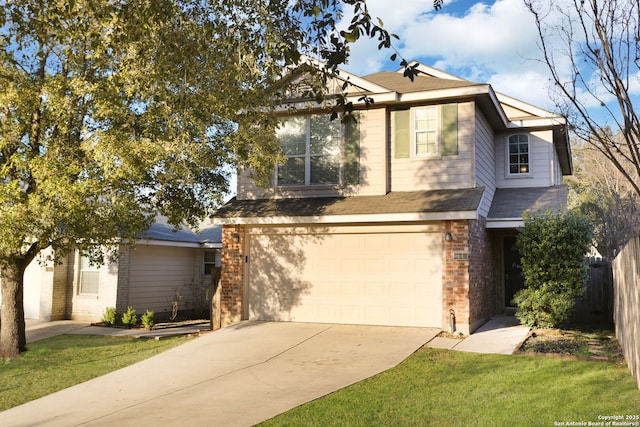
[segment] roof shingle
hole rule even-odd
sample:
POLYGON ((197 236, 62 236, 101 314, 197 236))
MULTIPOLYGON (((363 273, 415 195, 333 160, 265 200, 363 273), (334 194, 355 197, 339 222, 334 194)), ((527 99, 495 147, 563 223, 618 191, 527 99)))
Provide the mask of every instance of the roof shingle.
POLYGON ((496 190, 488 217, 490 219, 499 219, 522 218, 524 212, 545 212, 549 210, 555 212, 562 211, 566 208, 567 202, 568 189, 567 185, 558 185, 560 186, 548 187, 512 188, 500 188, 496 190))
POLYGON ((303 198, 240 200, 234 198, 221 207, 212 217, 219 218, 312 217, 322 216, 382 214, 469 211, 477 210, 485 188, 445 190, 406 192, 391 192, 385 195, 377 196, 333 197, 303 198))

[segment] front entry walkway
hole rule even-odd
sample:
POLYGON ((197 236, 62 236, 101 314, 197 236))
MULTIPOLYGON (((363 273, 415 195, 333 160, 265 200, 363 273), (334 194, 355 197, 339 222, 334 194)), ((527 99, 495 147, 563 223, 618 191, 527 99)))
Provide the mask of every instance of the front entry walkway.
POLYGON ((504 354, 512 354, 519 348, 529 335, 530 328, 525 326, 520 325, 519 320, 514 316, 503 315, 494 317, 469 336, 463 339, 445 338, 437 337, 428 343, 428 347, 450 349, 461 351, 481 353, 504 354))
POLYGON ((394 367, 438 334, 439 329, 266 322, 243 322, 200 337, 147 360, 0 413, 0 426, 98 426, 131 425, 250 426, 304 403, 394 367))

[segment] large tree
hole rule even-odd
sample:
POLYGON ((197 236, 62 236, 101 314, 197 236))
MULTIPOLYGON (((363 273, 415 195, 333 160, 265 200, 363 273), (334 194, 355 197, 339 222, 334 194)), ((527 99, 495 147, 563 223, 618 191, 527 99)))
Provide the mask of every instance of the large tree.
POLYGON ((0 274, 3 290, 0 325, 0 357, 13 357, 26 348, 22 294, 25 268, 47 247, 59 258, 78 248, 99 261, 105 256, 101 248, 136 235, 160 213, 176 225, 184 221, 194 225, 219 201, 228 189, 228 165, 243 163, 263 176, 279 158, 279 149, 272 136, 274 124, 267 113, 299 82, 312 89, 312 95, 339 111, 350 111, 345 96, 322 100, 322 84, 337 74, 337 66, 348 61, 349 45, 363 35, 379 39, 381 48, 391 46, 392 36, 369 16, 364 0, 209 0, 55 0, 1 1, 0 20, 0 274), (304 79, 281 79, 287 69, 297 68, 305 54, 323 61, 327 66, 307 68, 304 79), (354 18, 349 28, 339 32, 337 24, 346 13, 354 18))
POLYGON ((594 246, 601 255, 612 260, 632 237, 640 233, 640 198, 635 192, 628 180, 620 173, 612 167, 609 161, 597 150, 590 145, 579 143, 574 146, 573 154, 576 166, 574 173, 567 181, 571 189, 570 196, 571 208, 576 209, 591 220, 594 225, 594 246))
POLYGON ((640 173, 640 120, 634 106, 633 97, 637 92, 640 82, 640 3, 636 0, 524 0, 535 19, 539 33, 539 39, 544 61, 549 69, 561 109, 568 119, 577 137, 603 154, 611 166, 624 176, 638 196, 640 196, 640 183, 635 179, 640 173))

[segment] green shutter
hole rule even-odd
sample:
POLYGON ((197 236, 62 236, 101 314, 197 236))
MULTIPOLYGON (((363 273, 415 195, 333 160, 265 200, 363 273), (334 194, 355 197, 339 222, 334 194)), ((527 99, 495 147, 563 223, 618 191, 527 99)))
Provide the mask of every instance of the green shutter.
POLYGON ((345 141, 344 150, 344 157, 345 161, 344 168, 344 183, 350 185, 356 185, 360 183, 360 137, 359 124, 360 118, 358 112, 353 112, 355 121, 347 121, 344 125, 344 137, 345 141))
POLYGON ((442 148, 442 156, 458 155, 458 108, 457 104, 447 104, 441 106, 441 126, 442 148))
POLYGON ((410 111, 407 110, 392 111, 394 127, 393 135, 394 141, 394 158, 406 158, 410 157, 410 111))

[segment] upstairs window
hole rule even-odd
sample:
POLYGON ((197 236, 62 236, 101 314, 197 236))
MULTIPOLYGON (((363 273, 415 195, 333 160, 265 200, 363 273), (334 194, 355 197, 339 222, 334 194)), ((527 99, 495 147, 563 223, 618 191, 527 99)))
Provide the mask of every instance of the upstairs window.
POLYGON ((508 140, 509 165, 509 175, 524 175, 530 173, 530 156, 529 137, 525 134, 511 135, 508 140))
POLYGON ((323 185, 356 184, 359 176, 359 133, 357 123, 341 124, 339 120, 331 121, 328 113, 309 116, 300 116, 289 118, 283 121, 277 133, 283 152, 287 159, 283 165, 278 166, 276 177, 278 186, 304 186, 323 185))
POLYGON ((437 107, 425 107, 415 109, 414 116, 415 150, 415 156, 438 155, 437 130, 437 107))
POLYGON ((411 109, 392 111, 393 130, 392 134, 394 155, 395 158, 409 158, 451 156, 458 155, 458 104, 445 104, 441 105, 409 108, 411 109))

